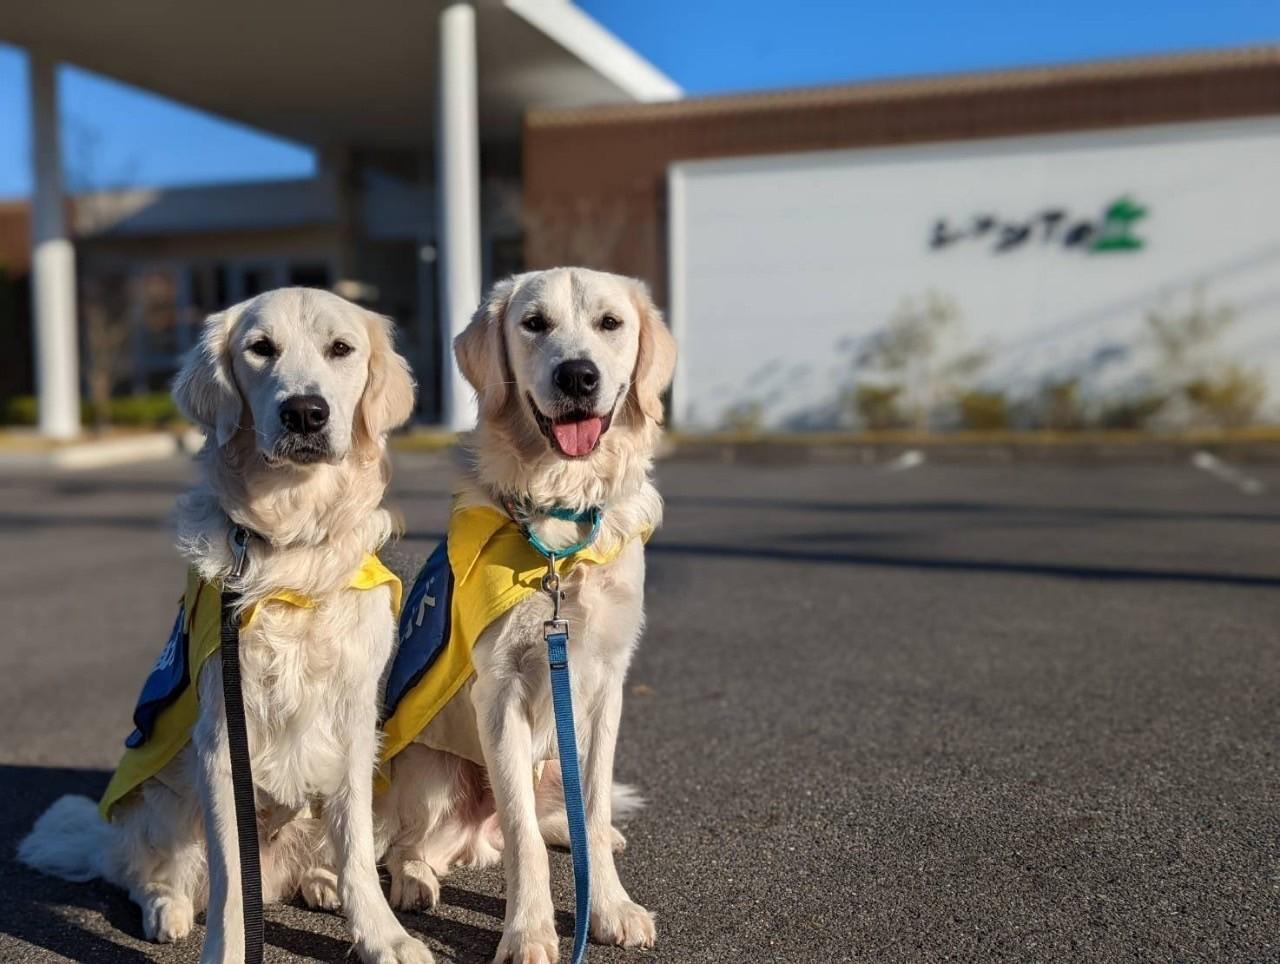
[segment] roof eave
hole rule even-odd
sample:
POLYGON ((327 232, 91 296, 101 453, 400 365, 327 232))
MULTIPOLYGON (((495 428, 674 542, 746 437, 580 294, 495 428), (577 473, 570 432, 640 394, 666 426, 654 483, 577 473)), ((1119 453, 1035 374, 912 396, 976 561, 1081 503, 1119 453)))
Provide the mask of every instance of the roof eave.
POLYGON ((646 103, 676 100, 683 96, 683 91, 677 84, 587 14, 566 0, 503 0, 505 7, 553 40, 635 100, 646 103))
POLYGON ((729 115, 764 114, 852 104, 881 104, 950 99, 960 96, 987 97, 1018 90, 1076 88, 1135 79, 1156 80, 1189 77, 1210 79, 1243 72, 1280 68, 1280 43, 1167 54, 952 74, 897 77, 818 87, 782 89, 684 98, 677 104, 657 104, 647 107, 620 105, 532 108, 525 117, 526 130, 590 124, 639 123, 654 119, 707 118, 729 115))

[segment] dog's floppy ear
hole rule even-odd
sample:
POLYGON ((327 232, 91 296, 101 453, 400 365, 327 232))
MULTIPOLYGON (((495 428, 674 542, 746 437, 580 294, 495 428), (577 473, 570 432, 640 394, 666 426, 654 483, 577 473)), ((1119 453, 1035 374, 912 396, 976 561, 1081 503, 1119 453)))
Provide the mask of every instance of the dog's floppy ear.
POLYGON ((248 303, 244 302, 206 318, 198 344, 189 351, 173 383, 172 394, 181 413, 213 436, 218 447, 226 445, 239 431, 244 403, 233 376, 230 355, 230 335, 248 303))
POLYGON ((631 399, 642 414, 660 425, 664 420, 663 394, 672 381, 677 353, 676 343, 644 284, 636 281, 632 297, 640 319, 639 346, 631 391, 631 399))
POLYGON ((496 283, 475 313, 467 327, 454 341, 454 350, 460 370, 477 394, 482 418, 496 416, 505 406, 509 392, 510 377, 506 355, 503 321, 518 281, 515 276, 496 283))
POLYGON ((359 403, 356 419, 357 429, 368 442, 377 444, 385 434, 409 420, 415 407, 415 383, 407 360, 396 351, 394 345, 394 323, 388 317, 364 311, 370 344, 367 382, 359 403))

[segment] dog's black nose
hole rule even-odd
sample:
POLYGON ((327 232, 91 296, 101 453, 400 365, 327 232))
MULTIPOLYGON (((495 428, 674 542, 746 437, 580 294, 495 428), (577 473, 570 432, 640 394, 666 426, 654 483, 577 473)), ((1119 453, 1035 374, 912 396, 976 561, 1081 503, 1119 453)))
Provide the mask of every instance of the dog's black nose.
POLYGON ((599 370, 595 363, 587 359, 577 359, 564 362, 557 366, 553 374, 553 381, 556 387, 567 396, 575 398, 586 398, 595 393, 599 384, 599 370))
POLYGON ((280 406, 280 419, 287 432, 298 434, 315 432, 326 426, 330 413, 329 404, 319 395, 298 395, 287 398, 280 406))

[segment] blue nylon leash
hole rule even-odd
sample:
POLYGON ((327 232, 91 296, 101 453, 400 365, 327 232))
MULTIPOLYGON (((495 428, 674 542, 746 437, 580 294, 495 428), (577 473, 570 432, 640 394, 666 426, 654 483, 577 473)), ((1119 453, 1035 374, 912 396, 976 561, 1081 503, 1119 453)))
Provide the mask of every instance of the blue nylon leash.
POLYGON ((551 598, 553 606, 552 618, 544 622, 544 637, 546 642, 556 734, 575 885, 575 919, 573 949, 570 964, 582 964, 586 957, 590 912, 590 880, 589 853, 568 659, 569 624, 560 614, 562 594, 556 559, 581 551, 594 543, 601 527, 603 512, 598 506, 583 512, 554 507, 540 513, 565 521, 591 524, 591 530, 586 538, 570 546, 554 551, 539 539, 528 523, 528 512, 517 512, 514 505, 506 503, 505 508, 532 547, 547 559, 548 569, 541 586, 551 598))
POLYGON ((544 634, 547 644, 553 705, 565 803, 570 838, 575 890, 575 917, 573 950, 570 964, 580 964, 585 960, 590 908, 590 878, 588 846, 573 709, 571 683, 568 664, 568 626, 566 620, 554 619, 544 623, 544 634))

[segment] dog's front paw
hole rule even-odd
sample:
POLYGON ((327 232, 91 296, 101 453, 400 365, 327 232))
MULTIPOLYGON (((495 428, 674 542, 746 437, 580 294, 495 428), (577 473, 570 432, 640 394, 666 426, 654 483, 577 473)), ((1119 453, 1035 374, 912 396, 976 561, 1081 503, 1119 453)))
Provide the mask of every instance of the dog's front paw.
POLYGON ((374 950, 365 955, 361 955, 366 964, 434 964, 434 957, 424 943, 406 934, 392 940, 386 947, 374 950))
POLYGON ((426 862, 418 860, 407 860, 391 868, 392 877, 389 900, 392 906, 400 910, 431 909, 438 905, 440 897, 440 884, 436 874, 426 862))
POLYGON ((548 922, 541 926, 526 928, 512 926, 505 929, 494 960, 494 964, 555 964, 559 958, 559 943, 552 923, 548 922))
POLYGON ((172 943, 188 936, 192 928, 194 917, 194 908, 192 902, 184 896, 174 894, 157 896, 150 899, 143 908, 143 930, 147 939, 159 943, 172 943))
POLYGON ((327 868, 319 867, 312 867, 303 872, 299 885, 299 889, 304 901, 308 907, 314 910, 338 911, 341 905, 338 890, 338 882, 336 874, 327 868))
POLYGON ((591 935, 601 943, 637 948, 652 948, 656 939, 656 929, 653 917, 644 907, 626 899, 615 904, 593 910, 591 914, 591 935))

